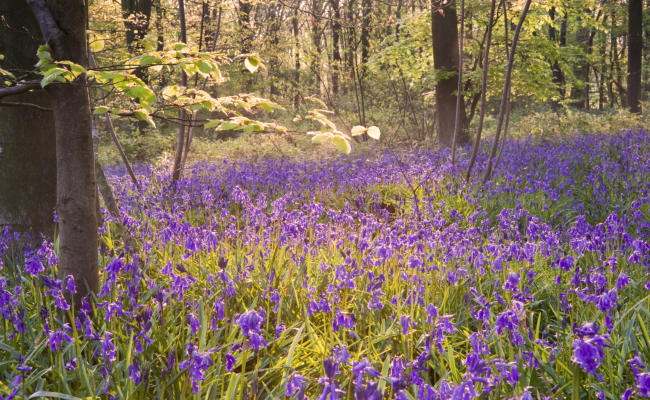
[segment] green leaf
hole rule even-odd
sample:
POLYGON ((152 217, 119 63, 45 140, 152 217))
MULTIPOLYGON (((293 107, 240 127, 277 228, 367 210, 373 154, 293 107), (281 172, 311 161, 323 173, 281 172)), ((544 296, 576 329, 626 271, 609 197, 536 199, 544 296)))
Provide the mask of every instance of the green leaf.
POLYGON ((94 53, 99 52, 103 50, 105 46, 105 41, 102 39, 96 39, 92 41, 89 46, 92 52, 94 53))
POLYGON ((7 76, 13 79, 15 79, 15 75, 8 71, 4 69, 0 68, 0 75, 7 76))
POLYGON ((47 45, 40 45, 37 51, 37 55, 39 59, 45 59, 50 60, 51 58, 51 54, 47 45))
POLYGON ((140 58, 139 62, 139 66, 146 66, 154 64, 161 64, 162 60, 158 57, 151 55, 144 55, 140 58))
POLYGON ((40 83, 43 88, 47 86, 49 84, 56 80, 60 80, 58 78, 63 74, 67 73, 68 71, 64 69, 59 67, 55 67, 47 71, 44 76, 40 83))
POLYGON ((331 140, 334 145, 341 151, 347 154, 351 153, 351 146, 347 139, 341 136, 337 135, 334 135, 331 140))
POLYGON ((104 106, 98 106, 94 108, 93 114, 97 115, 106 113, 107 111, 108 113, 108 107, 104 106))
POLYGON ((310 133, 315 133, 315 134, 312 138, 312 142, 317 143, 324 143, 324 142, 329 140, 332 138, 332 134, 329 132, 307 132, 310 133))
POLYGON ((214 70, 214 66, 210 63, 206 61, 202 60, 200 60, 196 65, 199 71, 205 74, 209 74, 210 73, 214 70))
POLYGON ((137 119, 140 120, 146 121, 152 128, 156 127, 155 123, 148 112, 145 110, 141 109, 135 111, 134 114, 137 119))
POLYGON ((126 94, 131 97, 139 99, 140 103, 144 106, 148 106, 152 104, 156 101, 156 97, 154 92, 150 89, 148 87, 144 86, 137 85, 132 87, 127 90, 126 94))
POLYGON ((229 121, 224 121, 218 126, 216 130, 219 131, 223 131, 228 130, 237 129, 240 127, 237 123, 229 121))
POLYGON ((43 397, 50 398, 54 398, 68 400, 81 400, 81 398, 66 394, 54 392, 43 391, 39 390, 40 391, 34 392, 30 397, 29 395, 28 399, 42 398, 43 397))
POLYGON ((209 120, 205 125, 204 123, 204 128, 209 129, 209 128, 213 128, 220 124, 221 122, 221 120, 209 120))
POLYGON ((244 60, 244 64, 246 68, 249 72, 254 73, 256 72, 260 65, 260 61, 258 57, 256 56, 249 56, 244 60))

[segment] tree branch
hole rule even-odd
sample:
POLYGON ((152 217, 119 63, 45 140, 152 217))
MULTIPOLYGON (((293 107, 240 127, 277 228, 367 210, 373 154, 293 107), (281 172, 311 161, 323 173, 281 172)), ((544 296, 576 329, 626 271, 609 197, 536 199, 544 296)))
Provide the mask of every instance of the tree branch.
POLYGON ((25 0, 31 8, 39 24, 42 33, 48 45, 53 48, 57 56, 60 57, 65 53, 65 47, 62 40, 63 32, 62 32, 46 4, 44 0, 25 0))
POLYGON ((21 102, 4 102, 0 101, 0 107, 28 107, 36 109, 45 112, 51 112, 54 111, 50 108, 43 107, 39 105, 33 103, 21 102))
POLYGON ((0 89, 0 98, 8 96, 20 94, 40 87, 40 81, 29 81, 13 86, 5 87, 0 89))

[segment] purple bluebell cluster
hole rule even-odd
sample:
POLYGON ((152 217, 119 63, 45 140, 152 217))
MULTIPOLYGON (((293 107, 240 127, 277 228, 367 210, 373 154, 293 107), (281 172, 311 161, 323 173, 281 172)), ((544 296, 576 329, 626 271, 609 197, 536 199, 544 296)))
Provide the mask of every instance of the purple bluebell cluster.
MULTIPOLYGON (((464 182, 465 156, 451 166, 448 151, 422 152, 392 150, 330 160, 265 159, 254 162, 218 161, 195 165, 178 184, 171 184, 168 172, 146 165, 137 172, 146 189, 136 190, 118 167, 110 171, 124 226, 141 246, 136 252, 125 248, 109 215, 102 228, 100 293, 75 308, 66 300, 75 280, 56 278, 57 261, 53 245, 46 242, 17 261, 8 256, 13 234, 6 229, 0 239, 0 252, 4 253, 0 283, 0 360, 1 397, 11 398, 41 390, 87 396, 183 398, 196 394, 207 398, 382 399, 472 399, 482 397, 520 399, 599 396, 606 398, 650 397, 650 292, 650 136, 644 131, 628 131, 613 135, 584 135, 550 141, 528 139, 508 142, 496 173, 484 189, 464 182)), ((485 164, 486 153, 480 153, 478 166, 485 164)))

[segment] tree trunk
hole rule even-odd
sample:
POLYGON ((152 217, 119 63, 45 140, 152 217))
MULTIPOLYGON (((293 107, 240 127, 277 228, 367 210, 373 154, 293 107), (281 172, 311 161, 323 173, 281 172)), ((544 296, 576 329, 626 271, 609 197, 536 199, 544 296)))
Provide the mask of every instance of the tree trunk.
POLYGON ((511 77, 519 35, 528 12, 532 0, 526 0, 525 4, 514 32, 511 48, 508 54, 508 63, 505 78, 504 87, 500 104, 495 137, 493 142, 488 160, 487 166, 482 179, 482 186, 490 179, 493 169, 494 161, 499 145, 500 135, 504 120, 510 95, 511 77))
MULTIPOLYGON (((457 17, 454 3, 441 7, 441 0, 431 0, 432 24, 431 28, 432 32, 434 66, 436 70, 447 75, 442 79, 438 79, 436 91, 437 135, 439 141, 443 146, 452 147, 455 119, 455 113, 457 97, 455 93, 457 84, 458 62, 458 38, 457 17)), ((467 130, 467 119, 464 107, 461 107, 459 119, 461 128, 457 138, 457 144, 465 144, 470 139, 467 130)))
POLYGON ((298 9, 296 6, 292 19, 292 28, 294 40, 294 81, 293 83, 295 92, 294 94, 293 105, 296 110, 300 103, 300 53, 299 30, 298 9))
POLYGON ((123 14, 127 47, 131 53, 142 48, 136 43, 141 40, 146 36, 149 26, 153 2, 150 0, 121 0, 122 16, 123 14))
MULTIPOLYGON (((53 215, 56 202, 56 159, 54 121, 52 112, 31 106, 3 106, 0 98, 0 232, 7 224, 13 231, 29 233, 36 244, 42 234, 49 240, 53 240, 54 230, 54 220, 53 215)), ((0 54, 4 54, 3 67, 17 75, 32 69, 38 60, 36 56, 37 47, 43 42, 40 34, 38 24, 26 2, 22 0, 0 1, 0 14, 4 20, 0 24, 0 54)), ((45 108, 51 108, 51 101, 47 93, 39 88, 34 91, 13 96, 7 100, 13 104, 26 103, 45 108)))
MULTIPOLYGON (((465 12, 465 0, 461 0, 461 10, 460 25, 461 27, 459 45, 457 89, 457 98, 455 114, 455 118, 454 131, 452 145, 452 165, 455 165, 457 140, 460 126, 460 109, 465 107, 463 99, 463 67, 464 51, 463 47, 464 43, 465 25, 465 20, 464 16, 465 12)), ((489 25, 491 26, 492 22, 492 18, 490 18, 489 25)))
POLYGON ((164 35, 163 21, 164 19, 164 9, 161 3, 161 0, 156 0, 155 4, 156 16, 155 25, 157 37, 157 42, 156 51, 163 51, 165 42, 164 35))
POLYGON ((643 7, 642 0, 629 0, 628 3, 628 67, 628 105, 632 113, 641 113, 640 105, 642 65, 643 38, 642 34, 643 30, 643 7))
POLYGON ((282 21, 280 5, 272 4, 267 7, 269 7, 270 15, 269 14, 270 23, 268 35, 269 37, 269 44, 270 50, 269 63, 270 67, 268 72, 269 74, 270 95, 271 99, 275 99, 280 95, 280 91, 277 85, 276 78, 277 80, 277 74, 280 70, 280 59, 277 51, 280 40, 280 33, 282 21))
MULTIPOLYGON (((61 278, 72 275, 77 285, 76 304, 86 295, 97 290, 98 282, 98 240, 97 233, 95 164, 93 148, 92 127, 87 77, 83 74, 72 83, 52 84, 46 88, 52 97, 56 137, 57 169, 57 209, 59 240, 59 258, 58 271, 61 278)), ((46 5, 44 0, 27 0, 36 16, 46 41, 53 51, 53 55, 56 60, 68 60, 87 67, 88 63, 86 32, 87 20, 87 3, 83 0, 67 0, 49 1, 46 5)))
MULTIPOLYGON (((186 113, 184 108, 181 108, 179 112, 179 123, 173 168, 172 179, 173 182, 177 182, 182 175, 182 160, 184 152, 185 138, 185 127, 186 113)), ((181 43, 187 43, 186 29, 184 0, 178 0, 180 21, 180 27, 181 43)), ((181 73, 181 86, 185 88, 187 87, 187 75, 183 70, 181 73)))
MULTIPOLYGON (((560 55, 558 54, 556 58, 551 61, 551 66, 553 82, 557 88, 560 100, 564 100, 565 92, 564 86, 565 82, 564 74, 560 67, 558 59, 560 55)), ((556 29, 554 25, 555 21, 555 15, 556 11, 554 6, 549 11, 549 16, 551 20, 551 24, 549 27, 549 39, 555 46, 558 41, 558 37, 556 29)), ((564 47, 563 39, 565 43, 566 29, 566 18, 563 17, 559 43, 559 47, 564 47)), ((552 98, 551 103, 552 109, 556 111, 559 110, 560 102, 552 98)))
POLYGON ((361 50, 361 67, 362 75, 365 75, 365 68, 369 55, 370 45, 370 41, 369 37, 370 33, 371 18, 372 4, 371 0, 362 0, 362 22, 360 38, 361 50))
POLYGON ((332 65, 331 69, 332 83, 332 91, 334 96, 338 95, 339 89, 339 70, 341 66, 341 55, 339 46, 339 42, 341 30, 341 17, 339 0, 330 0, 330 6, 332 13, 332 65))
MULTIPOLYGON (((486 106, 486 97, 489 62, 489 53, 491 44, 492 24, 494 17, 496 5, 496 0, 491 0, 491 5, 487 28, 486 29, 486 35, 485 52, 483 58, 483 72, 481 90, 481 104, 478 127, 473 148, 471 157, 465 177, 468 182, 477 156, 481 138, 486 106)), ((505 25, 506 23, 506 43, 507 41, 507 26, 508 22, 506 18, 505 25)))
MULTIPOLYGON (((578 46, 582 49, 583 53, 575 65, 574 72, 577 81, 572 88, 571 95, 572 105, 577 108, 585 110, 589 109, 589 62, 588 58, 589 52, 588 45, 590 34, 589 28, 581 26, 581 18, 578 18, 577 23, 579 26, 576 38, 578 46)), ((591 11, 589 10, 585 10, 585 14, 591 11)))

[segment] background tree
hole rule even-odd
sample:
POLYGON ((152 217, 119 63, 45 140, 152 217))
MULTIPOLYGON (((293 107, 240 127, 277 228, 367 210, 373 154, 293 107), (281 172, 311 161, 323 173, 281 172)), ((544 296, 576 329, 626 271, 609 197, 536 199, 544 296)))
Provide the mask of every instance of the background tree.
MULTIPOLYGON (((437 133, 439 142, 448 147, 452 146, 456 116, 456 94, 458 66, 458 29, 455 2, 443 7, 443 2, 432 0, 431 5, 432 20, 431 27, 433 42, 433 51, 434 65, 437 71, 436 100, 437 122, 437 133)), ((467 119, 464 105, 460 110, 458 118, 460 127, 457 138, 457 144, 467 143, 469 139, 467 131, 467 119)))
POLYGON ((628 5, 628 33, 629 37, 628 70, 628 105, 631 111, 637 113, 641 111, 640 107, 640 103, 642 84, 642 64, 643 42, 643 4, 642 0, 629 0, 628 5))

